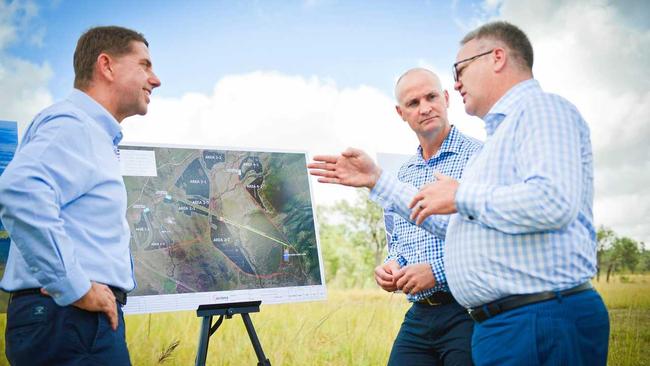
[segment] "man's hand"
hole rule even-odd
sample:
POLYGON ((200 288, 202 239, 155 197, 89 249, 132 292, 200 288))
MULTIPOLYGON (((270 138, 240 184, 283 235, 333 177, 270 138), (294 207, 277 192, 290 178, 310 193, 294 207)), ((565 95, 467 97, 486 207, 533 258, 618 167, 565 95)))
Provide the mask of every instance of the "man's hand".
POLYGON ((310 174, 315 176, 319 176, 318 181, 322 183, 330 183, 356 187, 366 187, 372 189, 381 174, 381 168, 375 164, 373 160, 364 151, 357 149, 349 148, 339 156, 331 155, 318 155, 313 158, 314 162, 309 164, 310 174))
MULTIPOLYGON (((102 312, 106 314, 113 330, 116 330, 118 326, 118 321, 116 301, 114 294, 108 286, 91 281, 91 287, 89 291, 72 305, 84 310, 91 312, 102 312)), ((50 296, 45 289, 41 287, 41 293, 48 296, 50 296)))
POLYGON ((450 214, 458 212, 455 205, 455 196, 460 183, 452 178, 438 173, 434 173, 436 180, 432 183, 425 185, 409 204, 409 208, 412 209, 410 217, 418 226, 429 216, 433 214, 450 214))
POLYGON ((384 290, 389 292, 393 292, 397 290, 394 278, 394 273, 398 272, 400 268, 399 264, 394 260, 389 261, 376 267, 374 273, 375 271, 375 279, 378 285, 384 290))
POLYGON ((431 265, 428 263, 416 263, 418 264, 407 265, 394 274, 396 281, 397 288, 406 294, 414 294, 435 287, 436 281, 432 271, 431 265))

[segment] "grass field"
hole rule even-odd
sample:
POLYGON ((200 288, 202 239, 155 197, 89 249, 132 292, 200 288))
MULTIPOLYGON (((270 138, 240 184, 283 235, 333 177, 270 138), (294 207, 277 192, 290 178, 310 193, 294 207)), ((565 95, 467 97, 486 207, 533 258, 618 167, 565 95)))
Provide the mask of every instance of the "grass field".
MULTIPOLYGON (((393 295, 377 290, 330 290, 328 301, 263 306, 260 313, 253 314, 252 318, 266 355, 274 365, 380 365, 385 364, 393 340, 405 312, 409 306, 401 295, 393 295)), ((611 319, 611 332, 609 358, 609 365, 650 365, 650 275, 638 276, 616 277, 608 284, 603 279, 595 284, 608 306, 611 319)), ((133 365, 193 365, 201 322, 194 312, 180 312, 148 315, 127 316, 127 336, 133 365), (158 361, 169 350, 166 360, 158 361), (177 347, 170 349, 176 341, 177 347)), ((208 365, 255 365, 257 361, 240 316, 236 316, 224 323, 211 339, 208 357, 208 365)), ((4 313, 0 318, 0 324, 4 330, 5 318, 4 313)), ((4 341, 0 348, 4 355, 4 341)), ((0 357, 0 364, 7 361, 0 357)))

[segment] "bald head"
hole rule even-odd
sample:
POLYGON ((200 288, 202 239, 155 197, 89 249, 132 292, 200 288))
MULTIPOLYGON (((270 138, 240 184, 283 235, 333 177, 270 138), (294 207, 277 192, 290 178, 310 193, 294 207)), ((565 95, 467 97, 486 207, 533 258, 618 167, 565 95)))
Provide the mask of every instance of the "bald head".
POLYGON ((413 68, 408 70, 399 77, 396 83, 394 92, 397 103, 400 104, 402 101, 403 86, 413 80, 418 79, 426 80, 430 80, 436 91, 442 93, 443 91, 440 80, 436 74, 429 70, 424 68, 413 68))

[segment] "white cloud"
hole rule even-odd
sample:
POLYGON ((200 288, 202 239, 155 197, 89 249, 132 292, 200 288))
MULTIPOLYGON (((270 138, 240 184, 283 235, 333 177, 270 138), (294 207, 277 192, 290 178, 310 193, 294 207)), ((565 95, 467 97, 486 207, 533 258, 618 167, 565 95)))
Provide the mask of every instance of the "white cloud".
POLYGON ((645 70, 650 62, 650 28, 646 17, 639 17, 638 13, 648 15, 649 8, 648 2, 570 1, 518 1, 506 0, 499 4, 499 17, 520 26, 529 35, 535 51, 534 75, 546 90, 562 95, 576 105, 590 125, 595 158, 595 181, 596 193, 594 211, 596 224, 611 226, 618 233, 650 244, 650 227, 647 223, 650 216, 650 146, 647 141, 650 136, 650 74, 645 70))
POLYGON ((46 86, 52 75, 51 69, 47 63, 38 65, 7 54, 3 51, 8 45, 24 39, 33 44, 41 44, 44 33, 42 29, 34 29, 30 22, 38 13, 38 8, 34 3, 27 1, 15 1, 10 3, 0 0, 0 86, 0 119, 17 121, 19 136, 21 136, 26 126, 41 109, 52 103, 52 98, 46 86))
MULTIPOLYGON (((353 89, 339 88, 334 82, 313 77, 309 78, 285 75, 274 72, 255 72, 249 74, 228 76, 217 82, 211 95, 187 94, 180 98, 153 98, 147 116, 129 118, 123 123, 125 141, 199 145, 270 150, 293 150, 306 151, 312 156, 316 154, 336 154, 350 146, 363 149, 373 155, 377 152, 412 153, 418 142, 408 127, 396 114, 392 98, 370 87, 362 86, 353 89)), ((336 199, 354 197, 353 189, 317 184, 314 179, 316 200, 320 203, 329 203, 336 199)))

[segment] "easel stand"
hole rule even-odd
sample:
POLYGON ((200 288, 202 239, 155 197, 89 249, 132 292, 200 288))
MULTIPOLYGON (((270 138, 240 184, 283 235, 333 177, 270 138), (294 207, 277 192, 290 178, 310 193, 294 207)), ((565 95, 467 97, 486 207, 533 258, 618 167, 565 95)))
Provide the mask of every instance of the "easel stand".
POLYGON ((250 317, 249 313, 260 311, 259 307, 262 301, 245 302, 205 305, 200 305, 197 311, 197 316, 203 318, 195 366, 205 366, 209 341, 210 336, 217 330, 225 318, 229 319, 236 314, 241 314, 244 323, 258 360, 257 366, 271 366, 270 362, 265 356, 250 317), (219 314, 219 318, 213 326, 212 324, 212 317, 219 314))

